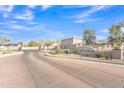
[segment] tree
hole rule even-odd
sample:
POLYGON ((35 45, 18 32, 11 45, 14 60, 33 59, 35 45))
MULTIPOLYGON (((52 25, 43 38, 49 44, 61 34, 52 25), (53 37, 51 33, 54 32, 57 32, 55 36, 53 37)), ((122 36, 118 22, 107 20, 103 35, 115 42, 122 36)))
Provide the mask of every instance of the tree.
POLYGON ((7 37, 3 37, 0 39, 1 43, 7 43, 11 41, 11 39, 7 37))
POLYGON ((118 24, 122 27, 124 27, 124 21, 123 21, 118 24))
POLYGON ((61 41, 59 40, 54 41, 57 43, 61 43, 61 41))
POLYGON ((38 42, 34 41, 30 41, 28 44, 29 47, 34 47, 38 46, 38 42))
POLYGON ((90 29, 85 29, 83 37, 84 41, 85 40, 87 45, 94 44, 96 39, 95 32, 94 30, 90 29))
POLYGON ((48 47, 53 45, 54 43, 54 41, 47 40, 46 42, 45 40, 45 45, 48 47))
POLYGON ((43 48, 44 42, 45 41, 41 40, 37 42, 38 44, 39 50, 40 52, 43 48))
POLYGON ((22 45, 20 46, 23 47, 25 45, 23 41, 20 41, 18 44, 22 45))
POLYGON ((122 42, 124 42, 124 21, 123 21, 119 23, 120 28, 121 26, 122 36, 122 42))
POLYGON ((0 37, 0 43, 2 43, 2 37, 0 37))
POLYGON ((21 41, 17 43, 21 46, 19 46, 19 50, 21 50, 24 45, 25 44, 21 41))
POLYGON ((123 32, 122 38, 122 42, 124 42, 124 34, 123 32))
POLYGON ((121 26, 119 25, 112 25, 111 28, 108 29, 110 34, 109 39, 109 41, 113 46, 114 44, 120 46, 122 41, 122 35, 121 26))

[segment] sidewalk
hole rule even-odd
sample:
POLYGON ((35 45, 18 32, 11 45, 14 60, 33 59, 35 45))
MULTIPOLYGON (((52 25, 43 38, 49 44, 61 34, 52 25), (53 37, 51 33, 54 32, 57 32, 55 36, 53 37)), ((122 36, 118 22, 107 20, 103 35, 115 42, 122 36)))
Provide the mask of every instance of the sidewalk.
POLYGON ((24 54, 23 53, 22 51, 18 51, 20 52, 15 52, 7 54, 0 54, 0 58, 7 57, 8 56, 12 56, 20 54, 24 54))
POLYGON ((86 57, 84 56, 79 55, 67 54, 65 55, 64 53, 63 55, 61 54, 57 55, 45 54, 45 56, 55 57, 62 58, 72 59, 85 60, 89 61, 98 62, 108 63, 115 64, 124 65, 124 60, 115 59, 109 60, 105 60, 97 58, 86 57))

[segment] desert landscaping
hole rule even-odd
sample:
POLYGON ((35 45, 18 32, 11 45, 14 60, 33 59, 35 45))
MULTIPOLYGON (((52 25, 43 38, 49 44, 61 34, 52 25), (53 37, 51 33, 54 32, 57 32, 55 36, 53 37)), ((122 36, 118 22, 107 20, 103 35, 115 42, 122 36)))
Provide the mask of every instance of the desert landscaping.
POLYGON ((62 5, 45 7, 43 6, 22 6, 18 5, 16 6, 1 6, 0 19, 1 19, 0 26, 1 27, 0 32, 0 87, 5 88, 124 88, 124 18, 124 14, 123 10, 124 6, 72 6, 60 6, 62 5))

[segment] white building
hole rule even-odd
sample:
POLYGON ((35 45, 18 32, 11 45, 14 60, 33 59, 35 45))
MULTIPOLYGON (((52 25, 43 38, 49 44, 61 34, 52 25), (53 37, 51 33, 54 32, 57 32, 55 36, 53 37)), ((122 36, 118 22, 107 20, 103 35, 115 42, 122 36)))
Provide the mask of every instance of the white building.
POLYGON ((0 44, 0 51, 9 51, 7 50, 12 51, 19 51, 21 49, 21 45, 20 44, 10 43, 6 43, 4 44, 0 44))
POLYGON ((82 46, 83 42, 82 44, 83 40, 80 38, 70 37, 72 38, 69 38, 61 40, 61 48, 64 49, 68 49, 76 47, 78 47, 82 46))

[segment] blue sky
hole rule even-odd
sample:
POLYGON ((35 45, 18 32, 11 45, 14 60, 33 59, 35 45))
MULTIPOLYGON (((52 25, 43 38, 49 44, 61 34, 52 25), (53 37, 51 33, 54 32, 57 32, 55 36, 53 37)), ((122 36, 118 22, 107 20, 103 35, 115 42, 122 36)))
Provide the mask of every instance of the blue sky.
POLYGON ((74 36, 77 37, 82 37, 84 27, 85 28, 91 28, 95 30, 96 31, 96 35, 98 39, 104 39, 108 36, 108 32, 107 29, 113 24, 115 24, 123 20, 124 20, 124 6, 104 6, 106 5, 98 6, 85 6, 87 5, 81 6, 64 6, 66 5, 60 6, 40 5, 38 6, 31 5, 23 6, 19 5, 17 6, 0 6, 0 35, 1 37, 6 36, 10 37, 14 43, 15 42, 22 41, 27 42, 31 40, 40 40, 45 39, 60 40, 65 38, 74 36))

